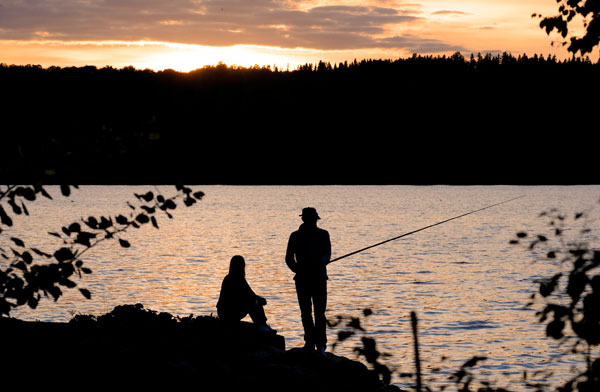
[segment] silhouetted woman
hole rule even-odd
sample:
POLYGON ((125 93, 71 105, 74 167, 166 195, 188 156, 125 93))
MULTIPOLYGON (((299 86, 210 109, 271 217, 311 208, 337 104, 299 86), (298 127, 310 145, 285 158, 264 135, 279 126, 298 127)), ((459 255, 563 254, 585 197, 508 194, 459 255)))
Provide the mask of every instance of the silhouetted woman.
POLYGON ((268 302, 262 297, 256 295, 250 287, 245 278, 245 259, 241 256, 237 255, 232 257, 230 262, 229 273, 225 277, 222 283, 219 299, 217 305, 217 313, 220 319, 226 323, 233 324, 237 323, 249 314, 253 322, 258 326, 258 330, 265 332, 277 332, 266 324, 267 319, 263 307, 268 302))

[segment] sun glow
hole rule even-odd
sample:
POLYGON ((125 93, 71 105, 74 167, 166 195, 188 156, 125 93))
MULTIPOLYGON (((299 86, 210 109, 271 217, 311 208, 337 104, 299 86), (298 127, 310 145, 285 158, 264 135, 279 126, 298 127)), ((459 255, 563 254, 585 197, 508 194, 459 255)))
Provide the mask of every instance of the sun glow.
POLYGON ((151 69, 157 71, 167 69, 186 72, 209 65, 225 64, 229 66, 252 67, 257 65, 261 67, 266 66, 276 67, 281 70, 295 70, 298 66, 308 63, 329 62, 333 64, 348 61, 370 58, 396 58, 411 53, 400 53, 396 50, 383 49, 323 51, 311 49, 296 48, 292 49, 275 47, 252 45, 239 45, 218 47, 153 41, 70 41, 48 40, 22 41, 0 40, 0 51, 3 55, 0 62, 8 64, 33 64, 45 67, 54 66, 66 67, 91 65, 99 67, 110 66, 118 68, 130 66, 140 69, 151 69))
POLYGON ((208 65, 222 63, 232 66, 251 67, 256 65, 261 66, 276 66, 280 68, 294 68, 302 63, 299 59, 295 59, 291 51, 278 48, 244 45, 239 45, 223 47, 215 47, 195 45, 163 43, 157 46, 155 52, 141 59, 136 66, 140 68, 148 68, 156 70, 167 69, 172 69, 183 72, 187 72, 208 65))

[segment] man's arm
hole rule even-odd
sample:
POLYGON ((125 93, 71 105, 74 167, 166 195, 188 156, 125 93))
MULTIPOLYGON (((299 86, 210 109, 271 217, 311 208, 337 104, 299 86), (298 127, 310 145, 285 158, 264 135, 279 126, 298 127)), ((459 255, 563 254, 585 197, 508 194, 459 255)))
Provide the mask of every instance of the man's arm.
POLYGON ((323 242, 324 240, 324 253, 322 257, 322 261, 326 266, 328 264, 331 258, 331 245, 329 233, 326 231, 324 231, 323 242))
POLYGON ((296 273, 296 269, 295 250, 295 237, 293 232, 290 236, 287 247, 285 259, 286 263, 290 270, 291 270, 295 273, 296 273))

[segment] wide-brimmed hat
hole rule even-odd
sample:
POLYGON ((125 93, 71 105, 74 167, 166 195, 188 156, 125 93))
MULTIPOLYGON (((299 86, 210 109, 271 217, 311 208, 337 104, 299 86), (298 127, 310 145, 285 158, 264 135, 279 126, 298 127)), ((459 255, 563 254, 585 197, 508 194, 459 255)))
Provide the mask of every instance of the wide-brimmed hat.
POLYGON ((307 207, 302 209, 302 214, 299 216, 303 217, 312 218, 318 219, 316 220, 321 219, 318 214, 315 208, 311 207, 307 207))

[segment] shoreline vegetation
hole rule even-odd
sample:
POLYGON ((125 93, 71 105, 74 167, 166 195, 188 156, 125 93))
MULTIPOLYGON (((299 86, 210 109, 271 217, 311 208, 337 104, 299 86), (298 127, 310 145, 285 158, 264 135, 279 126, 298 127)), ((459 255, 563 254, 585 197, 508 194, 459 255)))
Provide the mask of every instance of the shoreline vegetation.
POLYGON ((418 56, 389 60, 366 60, 332 64, 324 62, 303 65, 292 71, 266 67, 243 68, 221 64, 188 72, 140 70, 133 67, 49 67, 0 64, 4 132, 1 150, 4 160, 0 173, 1 183, 90 184, 320 184, 534 184, 598 184, 600 179, 594 163, 595 152, 588 135, 595 125, 596 102, 588 92, 600 89, 600 63, 580 58, 560 60, 548 55, 480 55, 467 58, 457 52, 451 56, 418 56), (307 151, 316 152, 316 159, 305 159, 307 151))
POLYGON ((357 391, 400 392, 398 387, 384 384, 375 373, 362 363, 329 353, 322 356, 314 352, 304 352, 296 348, 286 350, 284 337, 276 334, 264 334, 257 332, 251 323, 241 322, 238 329, 225 329, 216 316, 175 317, 168 313, 159 313, 145 308, 140 304, 118 306, 103 316, 77 315, 68 323, 43 322, 29 322, 11 318, 0 318, 0 329, 3 333, 3 351, 11 354, 1 356, 0 365, 5 375, 15 379, 20 376, 45 386, 81 387, 86 385, 107 386, 152 386, 161 385, 195 387, 201 390, 246 391, 357 391))

